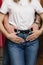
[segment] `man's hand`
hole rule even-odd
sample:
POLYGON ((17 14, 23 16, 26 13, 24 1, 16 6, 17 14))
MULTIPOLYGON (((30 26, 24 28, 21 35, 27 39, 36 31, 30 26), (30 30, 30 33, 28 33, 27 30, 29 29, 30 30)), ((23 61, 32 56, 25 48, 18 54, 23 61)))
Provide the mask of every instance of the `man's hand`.
POLYGON ((41 32, 40 30, 36 30, 32 31, 32 34, 27 37, 26 40, 27 41, 32 41, 36 39, 40 36, 41 32))
POLYGON ((34 29, 32 30, 35 31, 33 30, 38 30, 39 28, 37 24, 35 23, 34 22, 30 28, 34 29))
POLYGON ((8 33, 13 33, 14 31, 14 26, 9 24, 7 24, 5 25, 5 29, 6 29, 8 33))
POLYGON ((12 42, 19 43, 23 43, 24 41, 24 39, 20 37, 18 37, 15 33, 11 33, 10 35, 9 33, 8 39, 12 41, 12 42))
POLYGON ((9 25, 8 16, 9 18, 8 13, 6 16, 5 14, 4 22, 4 26, 8 33, 13 33, 14 31, 14 26, 10 24, 9 25))
POLYGON ((7 37, 7 38, 13 42, 17 43, 21 43, 24 42, 24 39, 21 38, 16 35, 18 33, 14 32, 14 28, 15 29, 17 28, 13 26, 14 25, 9 24, 8 19, 8 15, 6 15, 4 19, 4 24, 5 28, 9 34, 7 37))

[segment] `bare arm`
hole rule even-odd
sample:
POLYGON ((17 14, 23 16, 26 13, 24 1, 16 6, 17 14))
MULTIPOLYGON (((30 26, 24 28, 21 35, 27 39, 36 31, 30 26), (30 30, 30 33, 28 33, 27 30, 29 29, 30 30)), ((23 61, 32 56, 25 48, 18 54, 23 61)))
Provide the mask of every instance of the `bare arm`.
POLYGON ((32 31, 32 34, 26 38, 26 41, 32 41, 36 39, 42 34, 43 34, 43 12, 41 15, 40 13, 41 20, 42 18, 42 25, 40 29, 39 30, 37 29, 32 31))
POLYGON ((0 13, 0 30, 7 38, 9 34, 8 33, 5 29, 3 25, 3 21, 5 16, 4 14, 0 13))
POLYGON ((41 18, 38 13, 37 15, 36 13, 35 22, 33 23, 37 24, 39 29, 41 28, 41 23, 42 25, 41 18))
POLYGON ((31 28, 34 30, 32 31, 37 30, 41 28, 41 24, 42 24, 40 16, 36 13, 35 19, 34 22, 31 27, 31 28))
POLYGON ((43 13, 41 13, 40 16, 42 20, 42 26, 40 30, 43 35, 43 13))
POLYGON ((24 40, 16 35, 15 32, 10 34, 7 32, 3 25, 3 22, 5 15, 0 13, 0 30, 7 38, 13 42, 20 43, 20 42, 24 42, 24 40))
POLYGON ((15 28, 13 25, 9 24, 8 19, 8 18, 9 17, 7 13, 4 18, 4 26, 8 33, 13 33, 15 28))

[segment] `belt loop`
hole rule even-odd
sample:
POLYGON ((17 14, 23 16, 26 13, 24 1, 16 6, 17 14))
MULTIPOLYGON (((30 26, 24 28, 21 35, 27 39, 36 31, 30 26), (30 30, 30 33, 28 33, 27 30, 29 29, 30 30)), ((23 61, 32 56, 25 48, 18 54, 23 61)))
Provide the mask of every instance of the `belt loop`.
POLYGON ((21 33, 20 32, 17 28, 17 33, 21 33))

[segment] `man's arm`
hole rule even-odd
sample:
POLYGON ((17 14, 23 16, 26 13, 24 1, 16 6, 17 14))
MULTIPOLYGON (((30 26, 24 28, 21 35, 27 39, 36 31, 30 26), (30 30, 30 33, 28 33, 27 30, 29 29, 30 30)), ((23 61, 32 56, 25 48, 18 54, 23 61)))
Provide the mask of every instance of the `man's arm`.
POLYGON ((7 13, 4 18, 4 26, 8 33, 13 33, 14 32, 14 28, 15 28, 13 25, 9 24, 8 19, 9 15, 7 13))
POLYGON ((40 30, 42 33, 43 35, 43 13, 41 13, 40 16, 42 20, 42 26, 40 30))
POLYGON ((24 40, 16 35, 15 32, 10 34, 8 33, 6 29, 5 29, 3 25, 3 21, 5 16, 4 14, 0 13, 0 30, 7 38, 13 42, 20 43, 20 42, 24 42, 24 40))
POLYGON ((36 13, 35 15, 35 19, 34 22, 31 27, 33 30, 37 30, 41 28, 42 23, 41 20, 41 16, 40 18, 39 14, 36 13))
POLYGON ((36 13, 35 20, 35 22, 33 23, 37 24, 39 29, 40 29, 42 25, 42 21, 40 15, 36 13))
POLYGON ((33 30, 31 35, 26 38, 26 41, 32 41, 36 39, 42 34, 43 34, 43 13, 41 13, 40 16, 42 20, 42 25, 40 29, 39 30, 37 29, 33 30))

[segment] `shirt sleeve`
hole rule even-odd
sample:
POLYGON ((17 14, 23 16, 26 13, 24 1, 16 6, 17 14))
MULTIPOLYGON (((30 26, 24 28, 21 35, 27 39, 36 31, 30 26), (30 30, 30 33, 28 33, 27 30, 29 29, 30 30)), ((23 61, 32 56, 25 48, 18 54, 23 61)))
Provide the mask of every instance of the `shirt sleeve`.
POLYGON ((6 14, 8 11, 8 4, 7 0, 3 0, 5 1, 3 2, 1 7, 0 10, 1 13, 6 14))
POLYGON ((37 13, 43 13, 43 9, 41 5, 38 0, 32 0, 32 4, 34 8, 37 13))

